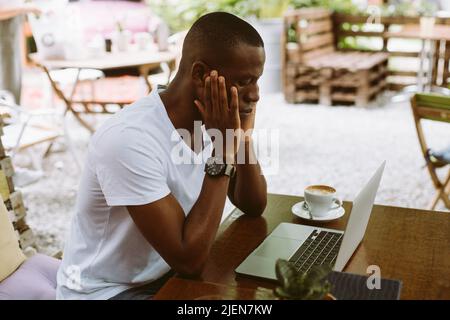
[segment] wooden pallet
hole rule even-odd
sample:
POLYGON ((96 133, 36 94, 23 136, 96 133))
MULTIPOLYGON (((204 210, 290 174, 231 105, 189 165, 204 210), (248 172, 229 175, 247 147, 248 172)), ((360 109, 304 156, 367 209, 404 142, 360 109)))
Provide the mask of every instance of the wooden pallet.
POLYGON ((291 65, 289 70, 286 75, 289 79, 286 83, 285 88, 285 99, 290 103, 297 103, 308 102, 319 103, 324 105, 345 104, 354 104, 357 106, 364 106, 373 99, 386 88, 387 60, 384 60, 368 69, 364 69, 354 72, 344 68, 339 69, 325 68, 314 68, 303 65, 291 65))
POLYGON ((0 120, 0 193, 8 211, 8 215, 13 225, 17 235, 20 246, 26 255, 33 255, 36 251, 35 237, 32 231, 26 222, 26 210, 21 192, 17 190, 15 190, 13 182, 14 169, 10 158, 6 154, 2 143, 1 143, 3 131, 3 122, 0 120))
POLYGON ((294 29, 296 36, 296 42, 285 42, 285 48, 287 55, 287 61, 298 63, 304 62, 317 57, 334 51, 334 39, 333 28, 330 11, 325 9, 317 8, 309 8, 305 9, 289 11, 285 15, 284 21, 285 31, 288 29, 294 29))
POLYGON ((386 89, 387 60, 385 60, 380 63, 375 65, 369 69, 364 69, 354 72, 344 70, 336 71, 330 80, 322 82, 320 89, 320 98, 319 102, 324 105, 329 105, 346 103, 350 103, 362 107, 368 104, 371 100, 375 99, 377 95, 386 89))
POLYGON ((387 54, 383 53, 351 52, 342 52, 336 50, 331 12, 325 9, 317 8, 307 8, 288 12, 284 18, 285 33, 295 30, 296 42, 287 42, 285 37, 283 43, 285 50, 283 65, 284 69, 284 92, 286 100, 291 103, 310 102, 317 102, 327 105, 339 103, 350 103, 360 106, 364 106, 386 87, 385 85, 387 73, 387 54))
POLYGON ((300 64, 291 64, 287 71, 286 75, 287 79, 284 90, 286 101, 290 103, 313 102, 319 102, 319 95, 320 87, 325 78, 323 74, 323 70, 319 70, 300 64))
MULTIPOLYGON (((399 57, 419 59, 420 51, 406 51, 402 50, 396 51, 389 48, 392 37, 386 34, 392 31, 392 27, 396 27, 407 25, 418 25, 420 22, 420 17, 394 16, 381 16, 378 24, 380 28, 376 32, 372 29, 368 30, 362 27, 369 20, 369 16, 339 13, 333 13, 334 33, 337 41, 359 37, 359 38, 374 39, 378 40, 382 46, 376 50, 387 53, 390 57, 397 58, 399 57)), ((434 72, 432 78, 433 85, 441 85, 445 87, 449 84, 448 79, 450 75, 449 65, 450 49, 450 41, 445 41, 444 51, 436 50, 434 60, 434 72)), ((393 69, 389 70, 388 88, 392 90, 399 90, 408 85, 416 84, 417 80, 417 68, 413 67, 411 71, 399 70, 393 69)), ((450 25, 450 17, 443 17, 435 17, 436 25, 450 25)), ((443 40, 440 40, 441 45, 444 45, 443 40)))

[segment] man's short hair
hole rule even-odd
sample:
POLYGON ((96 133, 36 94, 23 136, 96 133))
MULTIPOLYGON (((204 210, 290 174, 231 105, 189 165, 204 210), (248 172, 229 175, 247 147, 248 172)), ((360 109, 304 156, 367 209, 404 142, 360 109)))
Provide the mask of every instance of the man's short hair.
POLYGON ((261 37, 254 27, 242 19, 232 14, 224 12, 214 12, 202 16, 194 23, 188 32, 184 41, 183 48, 183 56, 190 56, 195 59, 201 52, 207 52, 210 54, 220 54, 236 47, 241 44, 246 44, 251 46, 264 47, 264 43, 261 37))

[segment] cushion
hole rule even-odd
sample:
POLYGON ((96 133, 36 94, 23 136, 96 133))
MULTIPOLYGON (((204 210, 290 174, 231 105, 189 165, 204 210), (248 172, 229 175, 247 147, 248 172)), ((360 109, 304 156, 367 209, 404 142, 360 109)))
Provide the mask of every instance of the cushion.
POLYGON ((0 281, 4 280, 4 279, 10 275, 24 262, 26 258, 20 249, 18 239, 8 215, 8 213, 2 198, 0 197, 0 262, 0 281))
POLYGON ((439 94, 429 93, 421 93, 415 95, 417 104, 420 106, 430 107, 442 109, 450 109, 450 97, 439 94))
POLYGON ((431 151, 430 154, 433 157, 444 165, 445 164, 450 164, 450 145, 445 149, 444 149, 437 151, 431 151))
POLYGON ((56 275, 60 264, 60 260, 41 254, 36 254, 27 260, 11 275, 0 283, 0 300, 52 300, 56 298, 56 275))
POLYGON ((149 24, 156 18, 148 5, 142 2, 114 1, 102 0, 104 1, 81 1, 69 3, 69 9, 79 13, 82 18, 83 38, 88 42, 92 40, 99 33, 104 37, 110 37, 117 29, 118 18, 122 23, 122 27, 126 30, 128 30, 133 34, 140 32, 148 32, 149 24))

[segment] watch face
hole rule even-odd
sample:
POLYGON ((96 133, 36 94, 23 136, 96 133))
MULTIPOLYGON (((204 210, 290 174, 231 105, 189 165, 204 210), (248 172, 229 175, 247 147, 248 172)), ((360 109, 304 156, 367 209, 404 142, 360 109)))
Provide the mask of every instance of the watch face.
POLYGON ((220 159, 213 157, 212 157, 207 160, 205 171, 208 174, 212 176, 216 176, 222 174, 226 165, 220 159))

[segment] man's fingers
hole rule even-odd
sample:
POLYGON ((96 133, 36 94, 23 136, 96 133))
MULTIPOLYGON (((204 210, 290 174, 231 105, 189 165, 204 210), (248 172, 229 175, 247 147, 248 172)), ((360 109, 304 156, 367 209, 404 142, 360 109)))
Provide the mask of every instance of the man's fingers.
POLYGON ((219 89, 220 107, 222 111, 222 112, 229 111, 228 100, 226 88, 225 78, 221 76, 220 78, 219 76, 219 89))
POLYGON ((218 75, 217 71, 213 70, 211 73, 211 94, 212 112, 213 112, 217 114, 220 112, 219 98, 218 87, 218 75))
POLYGON ((204 118, 205 108, 205 106, 201 103, 202 102, 198 100, 194 100, 194 103, 198 109, 202 117, 203 118, 204 118))
POLYGON ((233 86, 230 90, 231 90, 231 100, 230 107, 231 111, 233 114, 237 114, 239 117, 239 110, 238 93, 237 88, 233 86))
POLYGON ((204 104, 205 110, 206 112, 210 112, 212 111, 211 94, 211 77, 208 76, 205 80, 204 96, 205 106, 204 104))

